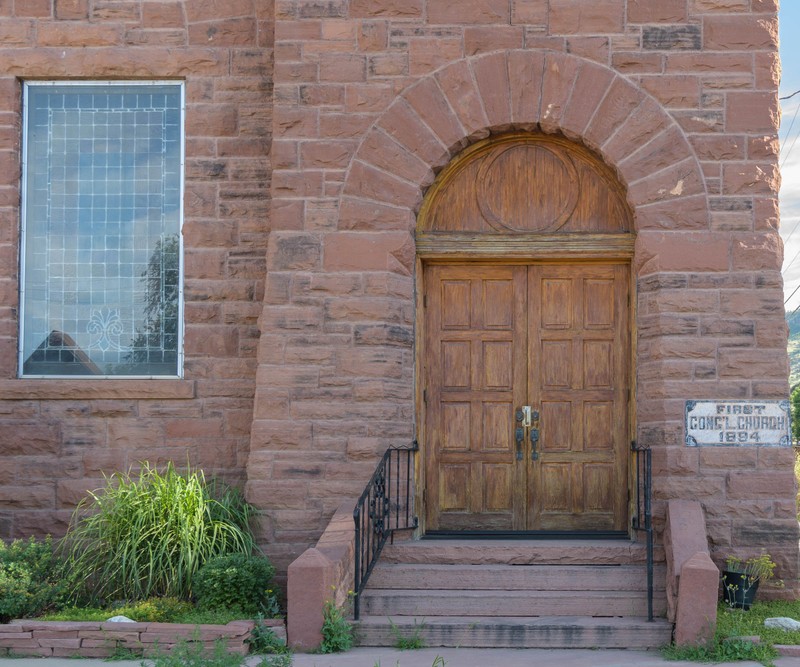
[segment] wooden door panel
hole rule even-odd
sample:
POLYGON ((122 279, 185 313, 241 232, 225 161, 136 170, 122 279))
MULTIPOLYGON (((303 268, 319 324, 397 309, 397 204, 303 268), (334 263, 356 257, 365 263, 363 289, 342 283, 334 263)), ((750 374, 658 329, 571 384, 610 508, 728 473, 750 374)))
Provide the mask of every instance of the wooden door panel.
POLYGON ((429 530, 625 530, 627 522, 627 495, 628 279, 625 265, 572 264, 523 265, 435 265, 426 267, 426 350, 424 375, 427 380, 425 468, 427 526, 429 530), (531 441, 525 439, 519 460, 514 436, 516 408, 529 404, 539 413, 537 457, 532 456, 531 441))
POLYGON ((539 327, 540 331, 568 329, 572 326, 574 308, 573 281, 569 278, 556 279, 548 278, 543 278, 540 285, 539 310, 539 327))
POLYGON ((441 352, 426 357, 424 370, 427 383, 426 437, 427 523, 431 530, 493 529, 498 530, 524 529, 525 498, 524 471, 517 463, 514 436, 514 410, 524 399, 526 376, 526 267, 441 265, 426 267, 426 350, 441 352))
POLYGON ((613 340, 583 340, 583 358, 582 362, 584 377, 582 385, 582 389, 604 389, 613 390, 614 381, 613 370, 613 359, 614 355, 613 340))
POLYGON ((444 281, 438 286, 440 294, 439 302, 441 309, 441 329, 446 330, 469 330, 471 326, 471 286, 469 280, 450 280, 444 281))
POLYGON ((547 447, 547 452, 570 451, 574 449, 573 442, 576 436, 574 432, 575 422, 572 403, 569 399, 561 401, 550 401, 542 403, 539 407, 540 415, 540 439, 538 443, 538 448, 541 453, 547 447))
POLYGON ((596 401, 590 400, 583 403, 583 450, 614 451, 613 437, 614 433, 614 406, 612 401, 596 401))
POLYGON ((529 391, 534 407, 541 406, 539 461, 529 461, 529 527, 534 530, 625 530, 627 522, 627 351, 628 347, 627 276, 624 265, 543 265, 529 267, 529 309, 532 325, 529 329, 529 391))
POLYGON ((492 402, 488 401, 483 403, 481 448, 485 452, 498 452, 508 455, 512 454, 513 443, 508 436, 509 424, 514 422, 514 406, 509 402, 492 402))
POLYGON ((546 463, 539 466, 538 482, 541 486, 540 493, 537 494, 537 502, 534 509, 541 515, 551 514, 555 512, 559 514, 569 513, 573 511, 573 481, 572 477, 574 473, 573 466, 567 463, 546 463))
POLYGON ((440 469, 439 481, 441 510, 445 512, 452 511, 467 512, 469 507, 470 475, 470 466, 465 464, 441 464, 440 469))
POLYGON ((484 482, 482 492, 483 500, 479 513, 484 514, 496 512, 504 512, 513 505, 513 467, 506 464, 483 464, 481 476, 484 482))
POLYGON ((514 350, 513 341, 504 341, 491 340, 483 342, 481 365, 483 369, 483 376, 482 389, 487 390, 495 390, 512 391, 514 374, 514 350))
POLYGON ((451 452, 462 452, 471 450, 471 404, 467 402, 443 402, 439 411, 440 421, 437 428, 441 436, 441 449, 442 453, 451 452))
POLYGON ((615 307, 614 280, 586 279, 583 297, 584 313, 583 320, 585 328, 590 330, 603 329, 613 331, 615 319, 615 307))
POLYGON ((615 475, 613 461, 605 464, 595 462, 583 465, 582 509, 584 513, 596 513, 605 514, 609 507, 613 507, 614 500, 613 495, 615 491, 614 487, 615 475))
POLYGON ((485 329, 513 331, 514 323, 514 283, 509 280, 486 280, 481 282, 482 293, 479 305, 483 312, 482 319, 485 329))
POLYGON ((442 340, 441 345, 442 385, 444 389, 452 390, 463 389, 469 389, 471 385, 472 361, 471 342, 460 340, 442 340))
POLYGON ((533 362, 539 366, 539 380, 544 388, 551 389, 570 389, 572 385, 572 375, 574 368, 572 340, 542 340, 536 358, 533 362))

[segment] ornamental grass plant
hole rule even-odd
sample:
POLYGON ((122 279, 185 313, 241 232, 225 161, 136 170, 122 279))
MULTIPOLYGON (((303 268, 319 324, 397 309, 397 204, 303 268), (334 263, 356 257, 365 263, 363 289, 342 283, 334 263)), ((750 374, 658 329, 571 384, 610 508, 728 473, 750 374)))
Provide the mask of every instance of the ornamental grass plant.
POLYGON ((71 594, 74 599, 102 603, 116 600, 137 601, 157 597, 173 597, 186 600, 191 598, 193 576, 203 564, 214 557, 236 553, 250 555, 258 550, 250 525, 254 511, 238 490, 213 482, 207 482, 202 471, 189 468, 184 472, 177 471, 171 462, 162 473, 145 461, 136 476, 129 473, 115 473, 106 478, 105 487, 88 495, 77 507, 61 547, 73 579, 71 594))

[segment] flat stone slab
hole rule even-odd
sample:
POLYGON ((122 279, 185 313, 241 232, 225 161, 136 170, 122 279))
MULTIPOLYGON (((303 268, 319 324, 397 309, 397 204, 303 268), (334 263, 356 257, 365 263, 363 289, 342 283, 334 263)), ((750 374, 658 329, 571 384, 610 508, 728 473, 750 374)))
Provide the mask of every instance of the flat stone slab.
POLYGON ((548 616, 532 618, 500 617, 450 616, 423 618, 369 616, 358 622, 356 632, 357 642, 362 646, 394 646, 400 638, 420 637, 426 646, 490 648, 654 648, 670 642, 672 627, 664 618, 649 622, 644 618, 607 618, 548 616))

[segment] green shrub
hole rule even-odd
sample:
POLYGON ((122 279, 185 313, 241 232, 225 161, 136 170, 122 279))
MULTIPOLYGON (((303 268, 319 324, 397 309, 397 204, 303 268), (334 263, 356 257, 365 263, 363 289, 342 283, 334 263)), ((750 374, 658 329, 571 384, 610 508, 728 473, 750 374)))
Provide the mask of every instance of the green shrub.
POLYGON ((54 555, 51 541, 49 537, 41 542, 32 537, 28 541, 16 540, 8 545, 0 539, 0 622, 6 623, 13 618, 34 616, 39 614, 56 603, 63 589, 59 579, 59 562, 54 555))
POLYGON ((199 569, 193 580, 193 593, 200 609, 223 608, 239 608, 249 616, 253 616, 259 613, 270 613, 274 604, 274 594, 271 584, 276 570, 265 556, 250 556, 243 554, 232 554, 211 559, 199 569))
POLYGON ((246 619, 247 615, 240 610, 217 610, 199 611, 191 603, 170 598, 160 598, 134 603, 130 605, 101 608, 71 607, 62 609, 58 612, 46 614, 40 620, 55 621, 81 621, 102 622, 115 615, 122 615, 138 622, 166 622, 193 625, 224 625, 232 621, 246 619), (169 600, 168 604, 163 604, 162 600, 169 600))
POLYGON ((263 615, 258 614, 255 619, 255 624, 247 641, 251 653, 262 654, 289 654, 290 650, 283 639, 278 638, 273 629, 265 624, 263 615))
POLYGON ((323 612, 323 625, 321 631, 323 639, 318 651, 324 654, 348 651, 352 647, 354 638, 352 625, 345 617, 341 609, 340 610, 331 599, 324 603, 323 612))
POLYGON ((107 479, 104 488, 89 495, 76 509, 63 545, 71 570, 79 575, 71 593, 77 599, 84 596, 93 601, 121 599, 133 601, 157 597, 190 598, 193 577, 204 563, 217 556, 232 553, 251 554, 256 548, 250 525, 253 509, 235 489, 207 483, 202 471, 190 469, 181 474, 170 463, 162 474, 145 462, 136 479, 129 474, 116 473, 107 479))
POLYGON ((211 653, 198 636, 191 642, 183 641, 178 643, 169 653, 158 653, 153 657, 141 662, 142 667, 245 667, 245 657, 229 651, 224 641, 220 640, 215 641, 211 653))

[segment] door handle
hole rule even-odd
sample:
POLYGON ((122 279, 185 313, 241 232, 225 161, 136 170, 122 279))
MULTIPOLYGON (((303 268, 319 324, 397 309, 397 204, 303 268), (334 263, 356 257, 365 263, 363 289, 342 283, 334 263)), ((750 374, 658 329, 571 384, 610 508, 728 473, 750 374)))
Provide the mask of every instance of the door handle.
POLYGON ((539 459, 539 454, 537 446, 539 439, 539 428, 533 428, 530 430, 531 452, 531 459, 535 461, 539 459))
POLYGON ((539 431, 538 427, 539 417, 539 411, 534 411, 531 406, 522 406, 515 411, 515 418, 517 425, 515 429, 516 453, 517 460, 523 460, 522 449, 522 444, 525 438, 525 432, 528 431, 531 444, 531 454, 532 460, 538 460, 539 456, 537 449, 537 443, 539 439, 539 431))

